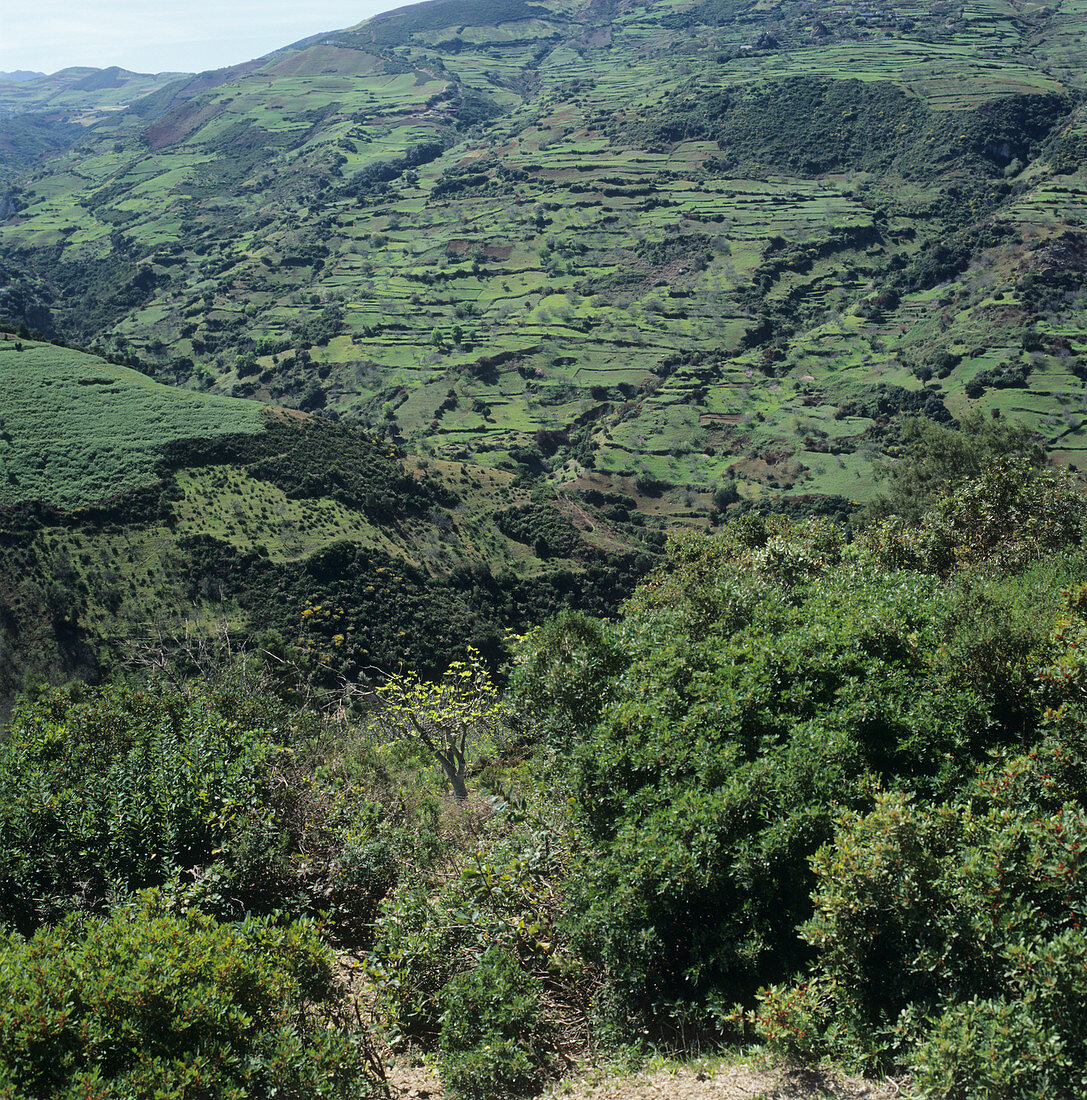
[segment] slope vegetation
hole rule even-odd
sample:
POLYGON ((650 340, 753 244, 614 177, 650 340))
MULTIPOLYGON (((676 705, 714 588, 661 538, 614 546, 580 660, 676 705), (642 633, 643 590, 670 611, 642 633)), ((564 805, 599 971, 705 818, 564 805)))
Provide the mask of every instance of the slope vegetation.
POLYGON ((457 462, 413 458, 394 445, 350 426, 303 414, 262 409, 257 403, 176 389, 78 350, 3 338, 0 352, 0 713, 27 678, 98 677, 152 647, 160 653, 206 647, 214 636, 299 652, 315 684, 405 664, 438 669, 470 642, 494 660, 503 649, 505 634, 566 605, 609 612, 649 566, 660 540, 637 525, 621 500, 598 509, 528 486, 509 472, 457 462))
POLYGON ((11 319, 90 341, 187 384, 345 417, 443 456, 532 469, 572 488, 629 493, 663 514, 704 517, 719 489, 754 500, 773 494, 863 499, 871 493, 870 456, 895 446, 894 420, 904 411, 950 420, 973 408, 1024 421, 1073 464, 1083 457, 1084 125, 1080 106, 1084 14, 1077 0, 1003 0, 853 9, 745 2, 599 4, 437 0, 306 41, 257 61, 174 83, 89 126, 78 146, 38 162, 13 193, 19 212, 0 229, 11 319))

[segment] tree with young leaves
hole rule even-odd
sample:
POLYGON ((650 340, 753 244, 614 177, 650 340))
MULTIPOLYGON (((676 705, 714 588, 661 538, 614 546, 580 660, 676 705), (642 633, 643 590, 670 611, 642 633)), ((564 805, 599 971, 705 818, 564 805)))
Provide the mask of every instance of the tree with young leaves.
POLYGON ((457 801, 467 800, 467 773, 471 748, 487 738, 496 736, 503 724, 497 689, 477 650, 469 646, 466 660, 452 662, 441 679, 435 682, 422 681, 414 672, 391 675, 375 692, 382 704, 378 720, 392 736, 414 738, 430 752, 444 771, 457 801))

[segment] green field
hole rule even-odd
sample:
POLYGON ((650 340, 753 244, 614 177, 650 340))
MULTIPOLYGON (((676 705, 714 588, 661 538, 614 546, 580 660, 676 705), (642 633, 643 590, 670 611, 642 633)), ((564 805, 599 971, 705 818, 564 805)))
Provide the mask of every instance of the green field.
POLYGON ((254 404, 208 394, 199 394, 162 385, 127 367, 113 365, 89 354, 55 346, 0 337, 0 508, 33 499, 66 508, 89 505, 155 480, 154 465, 164 445, 180 439, 213 437, 227 433, 260 431, 262 411, 254 404))

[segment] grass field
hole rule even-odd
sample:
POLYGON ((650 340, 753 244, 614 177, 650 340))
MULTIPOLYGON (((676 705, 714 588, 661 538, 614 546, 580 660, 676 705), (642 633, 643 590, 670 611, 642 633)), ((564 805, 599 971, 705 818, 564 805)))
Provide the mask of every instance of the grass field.
POLYGON ((114 365, 88 354, 51 345, 0 338, 0 507, 35 499, 66 508, 90 504, 154 480, 154 463, 165 443, 180 439, 261 430, 262 412, 255 404, 212 395, 198 394, 162 385, 129 368, 114 365))

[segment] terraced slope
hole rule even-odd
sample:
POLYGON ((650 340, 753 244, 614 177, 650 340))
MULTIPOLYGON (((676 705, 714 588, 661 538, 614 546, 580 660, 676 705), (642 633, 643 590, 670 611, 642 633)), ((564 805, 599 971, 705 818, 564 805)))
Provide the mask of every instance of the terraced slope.
POLYGON ((40 162, 17 191, 18 211, 0 230, 8 311, 150 365, 185 385, 341 416, 439 456, 544 474, 566 488, 632 494, 646 511, 705 518, 713 502, 777 494, 862 499, 872 490, 870 458, 894 446, 894 418, 906 411, 950 419, 973 407, 1022 420, 1046 434, 1062 460, 1081 463, 1087 441, 1084 401, 1085 119, 1080 105, 1087 7, 1083 0, 979 0, 931 5, 770 3, 739 1, 612 3, 435 0, 310 40, 261 60, 169 87, 90 127, 79 147, 40 162))

